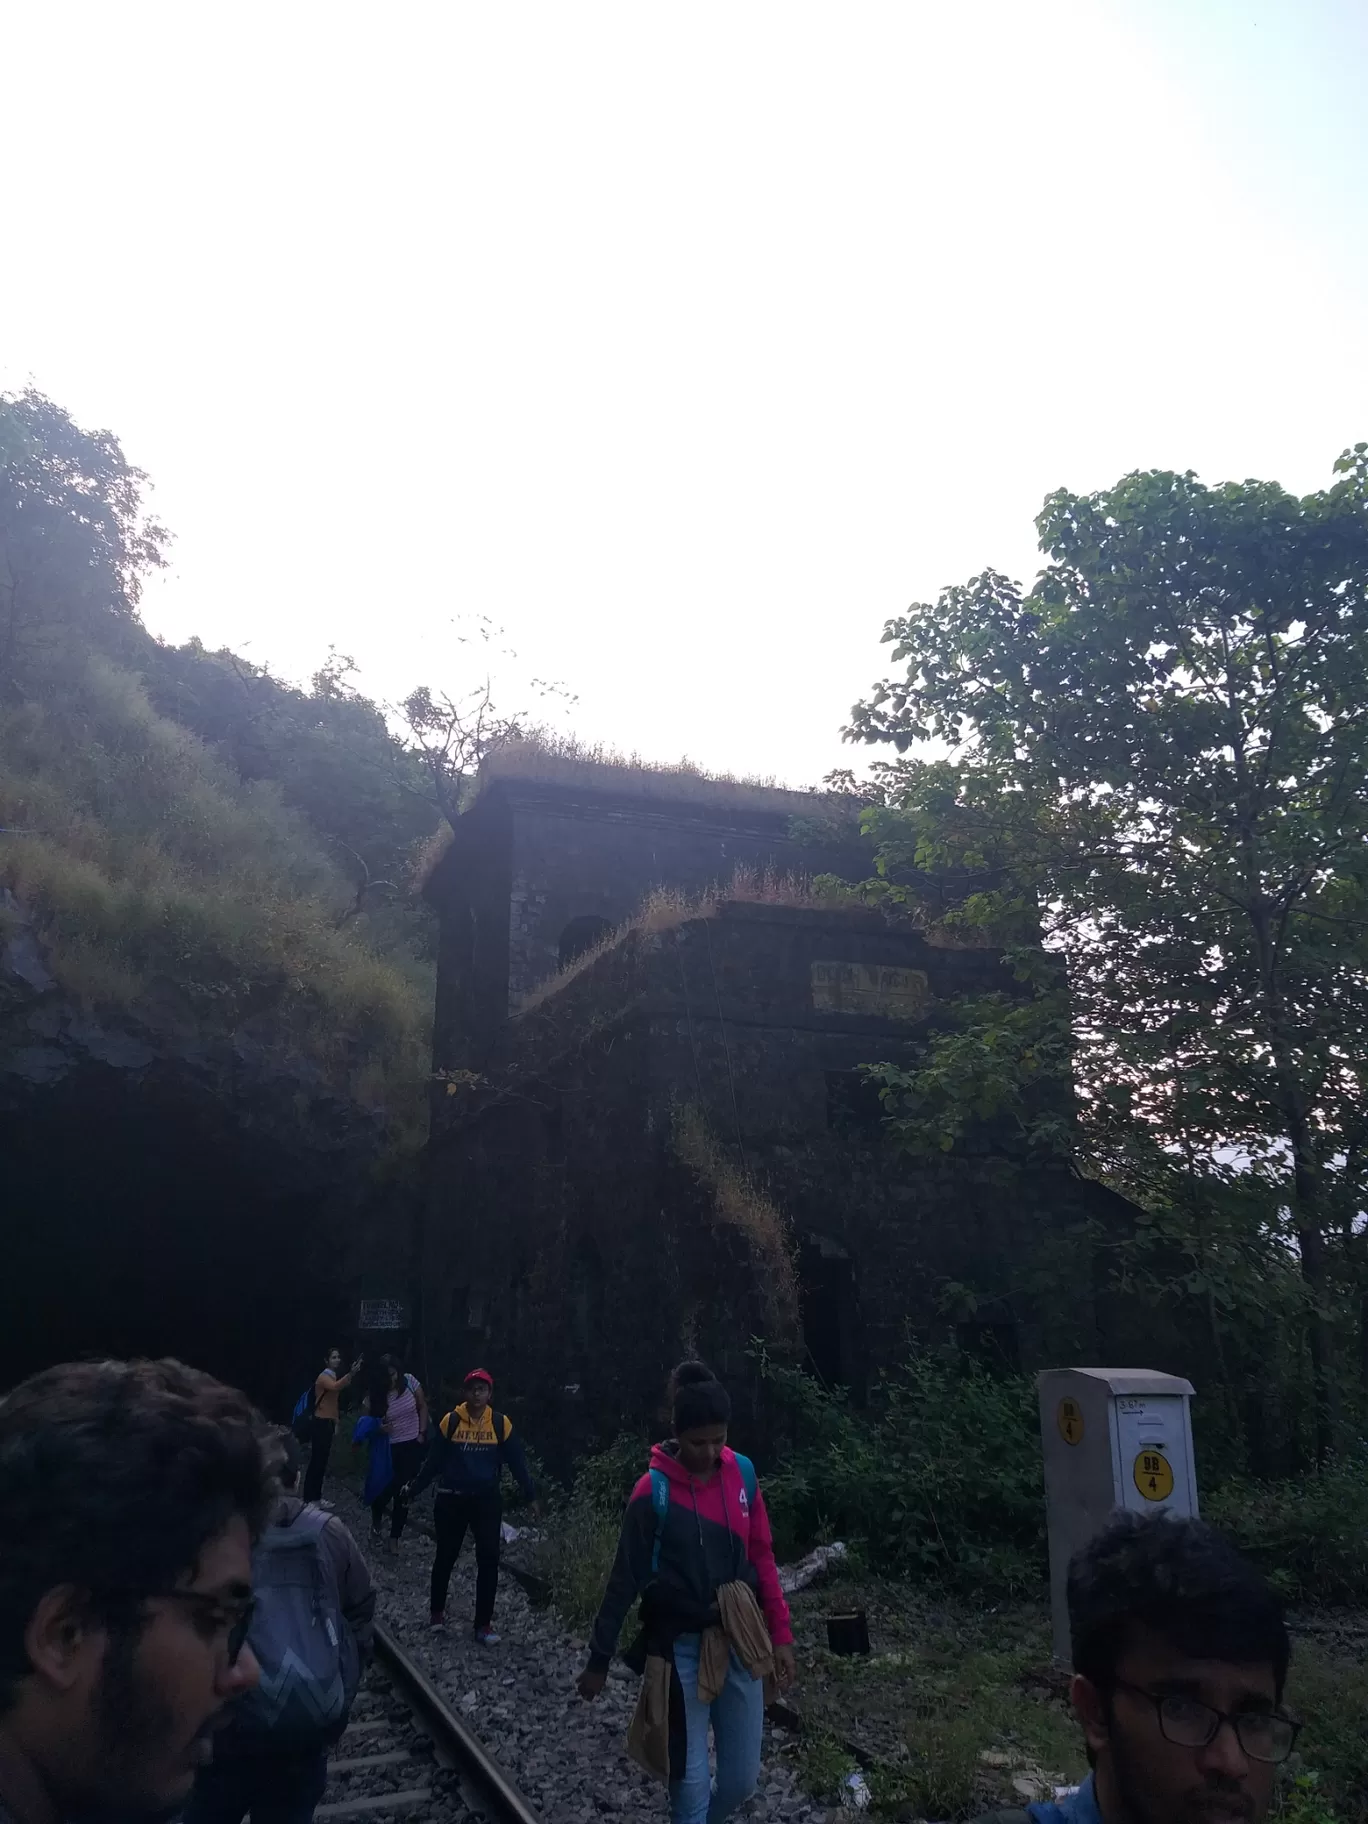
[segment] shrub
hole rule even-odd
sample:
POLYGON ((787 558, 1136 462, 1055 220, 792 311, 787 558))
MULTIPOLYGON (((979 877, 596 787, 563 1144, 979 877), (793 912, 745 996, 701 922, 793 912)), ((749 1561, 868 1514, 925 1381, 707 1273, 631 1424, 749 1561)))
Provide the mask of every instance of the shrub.
POLYGON ((582 1460, 569 1495, 549 1504, 548 1518, 533 1554, 533 1569, 547 1581, 553 1604, 568 1627, 587 1635, 598 1610, 616 1551, 623 1513, 632 1489, 646 1466, 648 1446, 640 1437, 622 1433, 609 1447, 582 1460))
POLYGON ((1259 1566, 1287 1599, 1300 1602, 1360 1603, 1368 1599, 1368 1536, 1363 1521, 1368 1508, 1368 1460, 1342 1457, 1318 1472, 1279 1483, 1240 1477, 1228 1479, 1203 1499, 1203 1517, 1229 1535, 1259 1566))
POLYGON ((861 1544, 875 1568, 1008 1593, 1038 1587, 1045 1569, 1043 1480, 1036 1402, 1032 1383, 1026 1376, 995 1377, 976 1365, 950 1365, 931 1355, 917 1355, 883 1380, 869 1411, 856 1410, 843 1393, 829 1394, 800 1372, 763 1362, 764 1373, 785 1414, 794 1444, 784 1453, 783 1468, 764 1477, 766 1499, 783 1549, 802 1549, 815 1539, 836 1537, 861 1544))
POLYGON ((148 1023, 194 1019, 222 1031, 268 1015, 270 1031, 311 1056, 338 1085, 418 1128, 422 1121, 429 998, 419 971, 379 956, 353 927, 339 928, 351 892, 303 818, 268 784, 246 784, 185 729, 154 712, 138 679, 104 659, 63 656, 40 697, 0 707, 0 823, 11 831, 0 848, 0 887, 9 887, 40 933, 54 973, 69 996, 99 1007, 127 1011, 148 1023))

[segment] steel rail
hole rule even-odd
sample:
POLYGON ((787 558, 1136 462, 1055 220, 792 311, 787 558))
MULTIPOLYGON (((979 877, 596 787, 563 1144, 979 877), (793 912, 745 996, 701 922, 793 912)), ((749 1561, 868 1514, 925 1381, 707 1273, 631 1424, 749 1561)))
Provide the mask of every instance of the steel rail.
POLYGON ((383 1625, 375 1623, 376 1656, 392 1674, 404 1698, 411 1703, 440 1746, 445 1747, 462 1775, 477 1789, 482 1800, 492 1806, 498 1824, 545 1824, 545 1819, 516 1788, 481 1743, 446 1702, 432 1682, 383 1625))

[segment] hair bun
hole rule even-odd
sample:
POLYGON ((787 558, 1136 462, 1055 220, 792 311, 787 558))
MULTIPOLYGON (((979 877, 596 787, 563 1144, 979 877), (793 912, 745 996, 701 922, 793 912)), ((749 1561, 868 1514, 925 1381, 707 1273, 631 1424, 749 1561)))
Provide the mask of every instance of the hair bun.
POLYGON ((672 1386, 676 1389, 689 1385, 702 1384, 714 1381, 717 1377, 708 1366, 699 1360, 688 1360, 679 1364, 675 1369, 671 1378, 672 1386))

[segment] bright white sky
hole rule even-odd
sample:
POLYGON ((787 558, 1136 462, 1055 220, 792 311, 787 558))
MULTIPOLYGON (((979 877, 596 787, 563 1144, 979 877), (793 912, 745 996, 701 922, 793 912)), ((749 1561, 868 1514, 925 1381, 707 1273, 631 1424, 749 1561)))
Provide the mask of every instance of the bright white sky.
POLYGON ((145 603, 155 631, 232 645, 288 676, 307 677, 333 644, 356 655, 376 695, 463 679, 453 617, 491 615, 533 671, 578 692, 574 727, 620 748, 808 782, 853 756, 837 742, 849 706, 882 670, 885 618, 990 564, 1027 578, 1035 566, 1032 519, 1049 488, 1093 489, 1144 465, 1321 487, 1340 448, 1368 435, 1368 7, 1363 0, 899 0, 508 5, 9 2, 0 8, 5 183, 0 385, 34 381, 86 424, 111 427, 156 483, 155 506, 177 535, 174 568, 145 603))

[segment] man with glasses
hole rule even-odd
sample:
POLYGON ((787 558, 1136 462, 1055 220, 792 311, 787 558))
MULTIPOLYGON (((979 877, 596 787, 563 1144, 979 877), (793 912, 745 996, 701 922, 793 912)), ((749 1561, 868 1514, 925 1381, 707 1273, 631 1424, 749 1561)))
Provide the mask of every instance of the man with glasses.
POLYGON ((245 1642, 251 1616, 251 1551, 275 1492, 271 1435, 245 1397, 204 1374, 174 1362, 109 1362, 65 1364, 39 1373, 0 1399, 0 1824, 56 1824, 79 1813, 127 1816, 169 1812, 184 1802, 231 1702, 255 1686, 260 1669, 245 1642))
POLYGON ((1086 1740, 1091 1772, 1077 1792, 1060 1801, 996 1815, 997 1820, 1053 1824, 1260 1824, 1271 1807, 1277 1766, 1290 1755, 1300 1726, 1281 1708, 1290 1648, 1280 1602, 1263 1578, 1227 1541, 1197 1520, 1122 1513, 1076 1554, 1069 1571, 1068 1594, 1074 1665, 1071 1699, 1086 1740))

